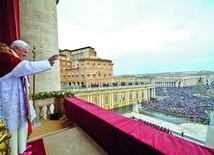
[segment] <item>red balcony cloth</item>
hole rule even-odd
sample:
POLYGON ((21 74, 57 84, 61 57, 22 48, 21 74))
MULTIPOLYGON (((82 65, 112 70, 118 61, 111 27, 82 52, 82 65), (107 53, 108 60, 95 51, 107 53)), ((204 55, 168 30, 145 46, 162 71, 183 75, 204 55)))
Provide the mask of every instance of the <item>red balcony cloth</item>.
POLYGON ((200 155, 214 155, 214 150, 206 147, 201 146, 186 140, 155 129, 140 122, 133 120, 111 111, 101 108, 96 105, 89 102, 84 101, 75 97, 70 97, 64 99, 65 113, 66 117, 76 124, 81 128, 88 134, 101 146, 110 154, 113 155, 123 154, 124 155, 140 155, 144 154, 149 155, 155 155, 159 154, 170 155, 185 155, 189 154, 200 155))

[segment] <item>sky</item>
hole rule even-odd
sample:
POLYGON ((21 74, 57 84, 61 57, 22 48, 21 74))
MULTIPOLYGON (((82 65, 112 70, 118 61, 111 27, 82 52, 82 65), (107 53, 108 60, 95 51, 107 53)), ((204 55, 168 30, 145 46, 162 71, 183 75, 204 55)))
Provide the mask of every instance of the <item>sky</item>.
POLYGON ((60 0, 57 6, 58 34, 59 48, 72 50, 89 46, 95 49, 99 58, 112 60, 114 75, 156 73, 190 71, 202 71, 200 70, 214 71, 214 0, 60 0))

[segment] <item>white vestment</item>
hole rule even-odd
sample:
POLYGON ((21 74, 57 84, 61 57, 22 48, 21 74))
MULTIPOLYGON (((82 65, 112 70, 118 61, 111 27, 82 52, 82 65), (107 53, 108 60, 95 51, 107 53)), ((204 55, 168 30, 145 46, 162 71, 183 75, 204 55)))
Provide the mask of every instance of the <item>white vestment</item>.
POLYGON ((48 60, 30 62, 26 60, 22 60, 13 70, 4 76, 0 78, 0 118, 2 118, 6 126, 9 130, 9 131, 12 135, 13 136, 9 139, 11 148, 11 155, 15 155, 20 154, 24 152, 26 148, 27 134, 27 127, 28 123, 27 116, 27 109, 28 107, 26 101, 26 93, 24 83, 24 76, 26 76, 36 74, 51 69, 51 66, 48 60))

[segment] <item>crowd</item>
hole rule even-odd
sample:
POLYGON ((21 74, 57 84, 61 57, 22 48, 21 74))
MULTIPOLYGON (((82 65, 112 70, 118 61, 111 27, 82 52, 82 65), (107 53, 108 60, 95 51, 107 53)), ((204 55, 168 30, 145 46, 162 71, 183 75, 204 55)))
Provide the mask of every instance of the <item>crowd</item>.
POLYGON ((167 87, 165 91, 163 87, 156 87, 156 95, 161 95, 166 96, 168 97, 161 99, 163 100, 154 100, 146 101, 142 106, 153 110, 157 110, 162 112, 166 112, 166 113, 178 115, 178 116, 190 118, 191 121, 194 121, 209 125, 210 121, 210 113, 212 109, 214 106, 214 99, 209 97, 197 95, 197 90, 196 86, 190 86, 186 87, 167 87))
POLYGON ((71 87, 85 88, 87 87, 91 88, 90 87, 92 88, 97 87, 112 87, 121 86, 125 86, 140 85, 144 85, 149 83, 147 82, 113 82, 107 83, 102 82, 98 83, 91 83, 86 86, 85 84, 80 84, 82 85, 76 84, 72 84, 71 87))
POLYGON ((137 120, 145 124, 146 125, 150 126, 151 127, 160 131, 165 132, 172 135, 172 131, 169 129, 165 127, 160 126, 154 123, 149 122, 145 120, 138 119, 133 116, 132 119, 137 120))
POLYGON ((147 84, 149 83, 141 82, 116 82, 108 83, 104 83, 100 82, 102 83, 92 83, 87 86, 90 87, 102 87, 117 86, 125 86, 138 85, 147 84))

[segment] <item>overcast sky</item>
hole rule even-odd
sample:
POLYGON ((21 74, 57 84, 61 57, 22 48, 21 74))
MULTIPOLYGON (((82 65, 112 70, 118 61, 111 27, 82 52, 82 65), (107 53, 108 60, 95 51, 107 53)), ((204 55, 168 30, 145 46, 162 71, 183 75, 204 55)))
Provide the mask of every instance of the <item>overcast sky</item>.
POLYGON ((214 0, 60 0, 57 6, 58 22, 58 30, 59 48, 72 50, 88 46, 94 48, 99 58, 108 59, 112 60, 114 65, 114 75, 151 73, 168 72, 187 71, 214 70, 214 0))

